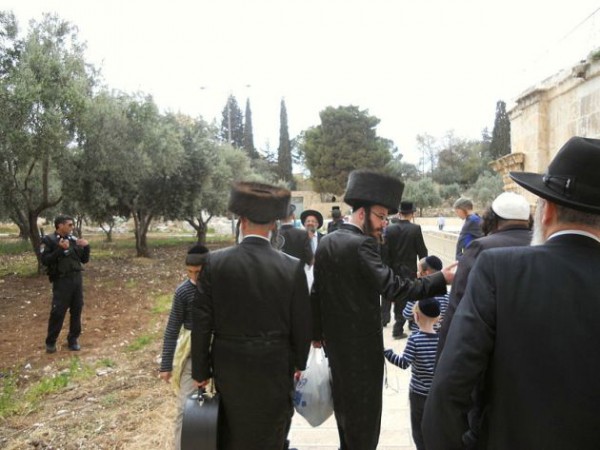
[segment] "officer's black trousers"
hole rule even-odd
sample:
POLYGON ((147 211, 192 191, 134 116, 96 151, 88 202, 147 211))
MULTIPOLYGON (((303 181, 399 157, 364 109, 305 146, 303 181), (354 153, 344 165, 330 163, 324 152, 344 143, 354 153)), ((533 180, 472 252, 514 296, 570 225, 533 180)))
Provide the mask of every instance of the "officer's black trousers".
POLYGON ((56 342, 61 331, 67 310, 70 310, 70 321, 69 332, 67 338, 69 344, 75 343, 81 334, 81 317, 83 306, 83 297, 82 274, 78 272, 58 279, 53 282, 53 293, 52 304, 48 326, 48 332, 46 340, 46 344, 52 345, 56 342))

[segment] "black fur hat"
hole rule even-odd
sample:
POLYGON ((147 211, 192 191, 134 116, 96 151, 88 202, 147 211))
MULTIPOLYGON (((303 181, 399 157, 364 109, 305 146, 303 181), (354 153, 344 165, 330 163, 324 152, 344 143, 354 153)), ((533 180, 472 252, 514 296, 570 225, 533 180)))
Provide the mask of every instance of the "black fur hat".
POLYGON ((238 182, 232 188, 229 201, 228 210, 240 216, 246 217, 253 222, 263 224, 279 219, 284 218, 288 215, 288 209, 291 197, 291 192, 287 189, 266 184, 251 182, 238 182))
POLYGON ((380 205, 388 208, 389 214, 397 213, 402 196, 404 185, 399 179, 379 172, 368 170, 355 170, 350 173, 345 193, 344 201, 355 209, 365 205, 380 205))

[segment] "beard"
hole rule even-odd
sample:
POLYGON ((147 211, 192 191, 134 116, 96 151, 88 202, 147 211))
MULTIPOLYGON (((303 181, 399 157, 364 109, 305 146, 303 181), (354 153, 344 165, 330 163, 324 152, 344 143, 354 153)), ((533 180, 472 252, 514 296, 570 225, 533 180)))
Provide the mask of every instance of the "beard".
POLYGON ((531 244, 531 246, 536 246, 544 244, 546 241, 546 229, 542 223, 542 215, 543 203, 538 201, 536 208, 534 219, 533 228, 533 234, 531 244))
POLYGON ((378 243, 383 244, 383 227, 377 228, 374 225, 371 219, 370 208, 364 218, 363 226, 363 230, 366 235, 369 235, 377 240, 378 243))

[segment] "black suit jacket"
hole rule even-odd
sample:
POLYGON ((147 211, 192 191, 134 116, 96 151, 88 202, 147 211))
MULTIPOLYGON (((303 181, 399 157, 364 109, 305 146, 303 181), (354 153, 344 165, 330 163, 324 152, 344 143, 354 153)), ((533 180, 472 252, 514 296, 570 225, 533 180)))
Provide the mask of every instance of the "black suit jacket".
POLYGON ((380 295, 396 300, 401 300, 407 297, 419 299, 447 292, 443 274, 439 273, 417 280, 398 276, 382 262, 378 242, 373 238, 364 234, 358 227, 344 223, 340 229, 323 237, 317 249, 314 268, 314 281, 311 296, 315 327, 314 339, 325 341, 332 373, 334 409, 344 448, 375 449, 379 438, 384 360, 380 305, 380 295))
POLYGON ((471 394, 482 373, 486 373, 483 389, 486 398, 480 442, 483 449, 528 450, 597 449, 600 438, 598 375, 600 371, 600 334, 597 327, 600 314, 600 298, 598 278, 600 271, 600 243, 589 237, 571 234, 554 237, 542 246, 492 249, 481 253, 470 275, 465 294, 457 310, 449 332, 445 349, 440 358, 426 405, 422 426, 427 450, 462 449, 462 435, 467 429, 466 415, 471 405, 471 394))
POLYGON ((313 258, 313 254, 310 239, 307 232, 305 230, 297 228, 290 224, 285 224, 280 226, 279 233, 280 236, 283 240, 283 245, 281 249, 286 254, 296 257, 306 264, 312 264, 313 258))
POLYGON ((422 231, 420 226, 407 220, 399 220, 401 221, 388 226, 386 230, 385 241, 382 251, 383 258, 387 265, 393 269, 395 273, 415 278, 417 274, 417 261, 428 255, 428 251, 424 242, 422 231))
POLYGON ((256 338, 271 336, 284 337, 292 353, 292 363, 299 369, 304 369, 309 348, 311 328, 309 294, 303 265, 299 260, 274 249, 267 240, 256 237, 247 237, 238 245, 211 253, 200 276, 199 293, 193 308, 194 317, 192 334, 193 368, 193 378, 200 381, 211 377, 210 341, 212 335, 256 338))
POLYGON ((438 349, 437 351, 438 359, 445 345, 446 338, 456 310, 464 294, 467 284, 468 277, 480 253, 487 249, 502 247, 512 247, 529 246, 532 238, 532 232, 525 226, 514 226, 500 230, 481 238, 474 240, 466 249, 458 265, 451 289, 448 307, 443 320, 439 335, 438 349))

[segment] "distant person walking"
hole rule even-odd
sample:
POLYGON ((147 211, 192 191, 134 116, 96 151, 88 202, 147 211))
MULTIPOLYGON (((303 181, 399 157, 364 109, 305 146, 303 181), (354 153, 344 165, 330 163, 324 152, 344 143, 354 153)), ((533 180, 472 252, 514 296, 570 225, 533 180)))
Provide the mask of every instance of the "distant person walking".
MULTIPOLYGON (((398 215, 399 221, 388 226, 385 232, 385 238, 382 250, 382 261, 391 268, 395 273, 403 278, 415 279, 417 275, 417 264, 420 259, 426 257, 428 253, 420 226, 414 223, 414 214, 416 210, 414 203, 410 201, 401 201, 398 215)), ((394 322, 392 335, 396 340, 407 336, 404 331, 405 320, 402 313, 407 302, 394 302, 394 322)), ((390 320, 390 314, 391 304, 390 299, 382 299, 382 321, 385 326, 390 320)))
POLYGON ((443 230, 445 226, 445 218, 444 216, 440 214, 438 217, 437 221, 438 229, 439 231, 443 231, 443 230))
POLYGON ((56 342, 61 331, 67 311, 70 311, 70 321, 67 344, 70 351, 80 351, 79 338, 82 330, 81 317, 84 303, 83 298, 83 265, 89 261, 90 255, 90 247, 87 240, 72 236, 74 224, 73 217, 65 215, 57 215, 54 221, 55 232, 42 238, 40 252, 42 265, 46 266, 53 293, 51 310, 48 325, 48 330, 45 343, 47 354, 56 352, 56 342))
POLYGON ((474 240, 484 235, 481 228, 481 220, 480 216, 473 212, 473 204, 470 199, 461 197, 454 204, 455 213, 460 219, 464 220, 457 242, 456 249, 456 259, 460 260, 465 250, 473 240, 474 240))
POLYGON ((343 219, 342 214, 339 206, 333 206, 331 212, 332 219, 328 224, 327 229, 327 233, 330 233, 340 228, 341 228, 341 226, 344 222, 344 217, 343 219))

